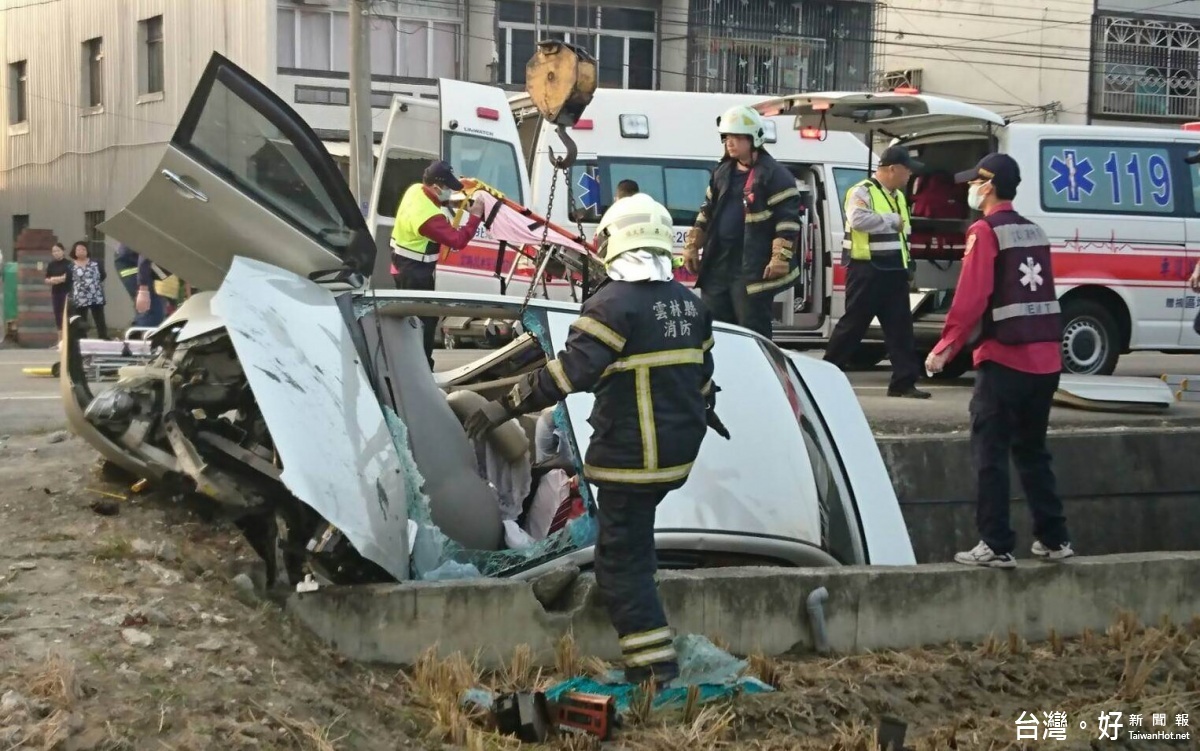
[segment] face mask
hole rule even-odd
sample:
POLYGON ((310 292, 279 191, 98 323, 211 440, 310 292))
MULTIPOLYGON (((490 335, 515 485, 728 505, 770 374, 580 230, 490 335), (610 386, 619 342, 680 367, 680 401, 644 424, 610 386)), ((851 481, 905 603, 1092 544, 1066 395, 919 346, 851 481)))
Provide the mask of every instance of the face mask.
POLYGON ((974 210, 981 210, 983 197, 980 194, 980 189, 983 184, 972 184, 969 188, 967 200, 969 207, 974 210))
POLYGON ((451 198, 452 192, 449 188, 440 188, 438 192, 438 197, 440 202, 446 202, 451 198))

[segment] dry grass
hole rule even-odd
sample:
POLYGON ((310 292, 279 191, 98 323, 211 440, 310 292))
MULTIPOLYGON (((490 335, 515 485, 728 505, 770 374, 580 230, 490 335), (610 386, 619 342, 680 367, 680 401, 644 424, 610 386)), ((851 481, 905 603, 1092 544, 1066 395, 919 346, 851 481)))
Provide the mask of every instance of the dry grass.
POLYGON ((56 651, 48 654, 40 669, 29 683, 29 694, 47 700, 60 709, 71 709, 81 696, 81 687, 74 663, 56 651))

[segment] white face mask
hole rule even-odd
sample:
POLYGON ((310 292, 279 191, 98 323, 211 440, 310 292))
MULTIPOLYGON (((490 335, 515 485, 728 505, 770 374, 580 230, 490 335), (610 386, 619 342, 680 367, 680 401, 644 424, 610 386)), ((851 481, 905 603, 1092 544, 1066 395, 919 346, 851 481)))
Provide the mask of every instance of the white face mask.
POLYGON ((970 185, 967 200, 969 207, 974 210, 981 210, 983 197, 980 194, 979 189, 982 187, 983 183, 970 185))
POLYGON ((451 198, 452 192, 449 188, 439 188, 438 195, 439 201, 443 203, 447 201, 451 198))

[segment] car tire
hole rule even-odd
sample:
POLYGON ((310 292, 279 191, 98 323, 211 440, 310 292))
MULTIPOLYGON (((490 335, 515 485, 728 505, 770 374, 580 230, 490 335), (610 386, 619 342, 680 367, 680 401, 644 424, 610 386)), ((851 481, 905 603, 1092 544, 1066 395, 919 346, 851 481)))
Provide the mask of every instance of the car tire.
POLYGON ((1079 375, 1109 375, 1113 373, 1120 355, 1120 331, 1115 318, 1106 306, 1094 300, 1083 298, 1075 298, 1067 301, 1062 307, 1063 334, 1061 349, 1064 372, 1079 375))

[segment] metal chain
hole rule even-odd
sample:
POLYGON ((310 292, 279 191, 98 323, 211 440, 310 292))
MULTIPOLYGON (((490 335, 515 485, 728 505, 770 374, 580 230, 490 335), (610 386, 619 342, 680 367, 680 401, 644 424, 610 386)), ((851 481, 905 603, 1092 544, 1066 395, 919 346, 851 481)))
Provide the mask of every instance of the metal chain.
MULTIPOLYGON (((534 272, 531 277, 528 289, 520 309, 521 314, 523 315, 532 296, 537 283, 538 272, 544 255, 547 251, 547 243, 550 226, 549 219, 552 213, 557 185, 558 169, 557 164, 551 174, 551 185, 547 207, 544 219, 543 234, 534 261, 534 272)), ((570 190, 568 177, 568 191, 570 190)))

